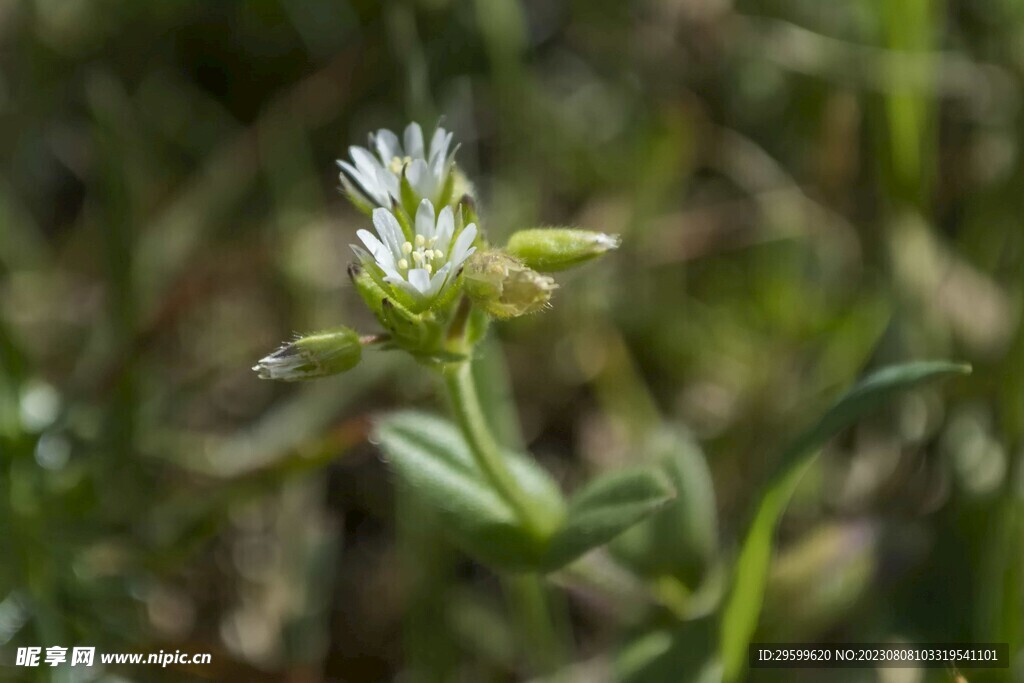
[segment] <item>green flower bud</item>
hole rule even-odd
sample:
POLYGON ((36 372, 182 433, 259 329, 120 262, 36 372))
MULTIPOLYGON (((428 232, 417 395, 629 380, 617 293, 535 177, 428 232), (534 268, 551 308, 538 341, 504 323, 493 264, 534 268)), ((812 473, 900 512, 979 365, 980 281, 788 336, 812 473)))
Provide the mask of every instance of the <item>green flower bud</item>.
POLYGON ((547 272, 563 270, 600 256, 610 250, 618 248, 621 240, 618 236, 578 229, 560 228, 537 228, 518 231, 511 236, 507 246, 509 253, 520 259, 528 266, 537 270, 547 272))
POLYGON ((499 251, 487 251, 474 254, 467 262, 463 272, 463 289, 476 305, 488 313, 499 318, 509 318, 539 311, 547 305, 553 291, 557 286, 552 278, 540 274, 522 264, 519 260, 499 251))
POLYGON ((346 327, 340 327, 297 338, 291 342, 283 344, 280 348, 259 361, 253 368, 261 379, 271 379, 287 381, 296 381, 320 378, 344 372, 358 364, 361 356, 362 346, 359 336, 354 330, 346 327))

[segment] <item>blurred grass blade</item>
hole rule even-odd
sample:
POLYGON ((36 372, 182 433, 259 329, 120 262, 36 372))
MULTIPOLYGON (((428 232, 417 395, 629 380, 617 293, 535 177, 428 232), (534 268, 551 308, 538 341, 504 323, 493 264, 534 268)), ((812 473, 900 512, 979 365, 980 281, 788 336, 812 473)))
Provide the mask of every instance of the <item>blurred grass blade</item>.
MULTIPOLYGON (((889 189, 906 194, 906 198, 923 202, 927 191, 926 184, 931 175, 926 165, 930 160, 925 157, 936 146, 927 139, 934 134, 934 84, 925 94, 904 88, 894 88, 885 94, 885 108, 889 135, 888 150, 894 178, 889 189)), ((908 55, 929 54, 936 39, 936 17, 939 4, 933 0, 880 0, 875 3, 885 46, 890 50, 908 55)), ((929 84, 935 79, 931 74, 937 67, 935 60, 923 61, 929 84)))
POLYGON ((758 625, 771 557, 773 537, 777 523, 802 475, 820 448, 829 438, 858 420, 871 410, 881 406, 894 394, 938 377, 969 373, 971 366, 943 361, 923 361, 888 367, 876 372, 855 386, 784 452, 755 513, 739 556, 730 595, 723 611, 720 635, 725 681, 737 681, 741 676, 747 659, 747 647, 758 625))
POLYGON ((664 475, 654 468, 634 467, 610 473, 590 482, 570 500, 565 524, 552 540, 545 563, 547 569, 556 569, 575 559, 587 551, 608 542, 670 501, 674 494, 664 475))
MULTIPOLYGON (((376 436, 391 464, 405 483, 413 487, 425 502, 438 510, 447 531, 465 551, 496 567, 509 570, 533 569, 542 558, 547 539, 540 539, 522 526, 514 510, 495 492, 478 466, 461 434, 455 426, 442 418, 406 410, 387 417, 377 427, 376 436)), ((530 459, 513 453, 507 453, 511 473, 536 507, 553 517, 560 518, 564 513, 561 492, 546 472, 530 459)))

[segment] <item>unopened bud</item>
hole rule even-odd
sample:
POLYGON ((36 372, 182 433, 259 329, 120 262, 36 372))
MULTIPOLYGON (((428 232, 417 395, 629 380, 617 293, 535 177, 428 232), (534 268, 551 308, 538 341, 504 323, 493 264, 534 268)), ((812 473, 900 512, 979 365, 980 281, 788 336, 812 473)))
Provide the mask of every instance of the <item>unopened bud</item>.
POLYGON ((535 228, 518 231, 511 236, 507 245, 508 252, 519 259, 530 268, 546 272, 563 270, 600 256, 610 250, 618 248, 621 241, 619 236, 579 229, 561 228, 535 228))
POLYGON ((296 381, 320 378, 344 372, 358 364, 361 356, 362 346, 359 336, 354 330, 346 327, 340 327, 304 336, 283 345, 277 350, 260 360, 253 368, 261 379, 271 379, 287 381, 296 381))
POLYGON ((539 311, 548 304, 552 293, 557 286, 552 278, 540 274, 524 265, 518 260, 500 251, 488 251, 475 253, 467 262, 463 272, 464 290, 474 303, 491 315, 501 318, 509 318, 539 311))

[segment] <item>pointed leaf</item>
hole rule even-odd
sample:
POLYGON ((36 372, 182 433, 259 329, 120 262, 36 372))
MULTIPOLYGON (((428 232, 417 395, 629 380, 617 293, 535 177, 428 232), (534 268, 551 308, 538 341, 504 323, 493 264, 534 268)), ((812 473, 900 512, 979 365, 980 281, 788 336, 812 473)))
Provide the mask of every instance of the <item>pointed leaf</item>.
POLYGON ((607 543, 624 531, 657 510, 672 498, 673 492, 664 475, 652 468, 635 467, 613 472, 589 483, 570 499, 565 524, 553 538, 544 563, 548 569, 557 569, 591 549, 607 543))

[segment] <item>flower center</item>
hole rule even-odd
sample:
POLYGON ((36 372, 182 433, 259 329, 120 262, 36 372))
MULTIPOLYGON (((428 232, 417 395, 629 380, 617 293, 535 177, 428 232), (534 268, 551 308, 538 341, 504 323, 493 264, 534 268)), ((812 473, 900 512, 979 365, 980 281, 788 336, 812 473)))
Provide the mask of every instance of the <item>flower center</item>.
POLYGON ((437 267, 443 266, 445 255, 441 250, 433 248, 436 242, 437 237, 426 238, 419 234, 414 237, 414 243, 407 241, 403 243, 402 248, 403 257, 398 261, 398 267, 404 277, 410 268, 421 268, 431 275, 437 267))
POLYGON ((390 162, 388 168, 396 175, 400 174, 405 166, 413 161, 410 156, 401 157, 395 156, 390 162))

